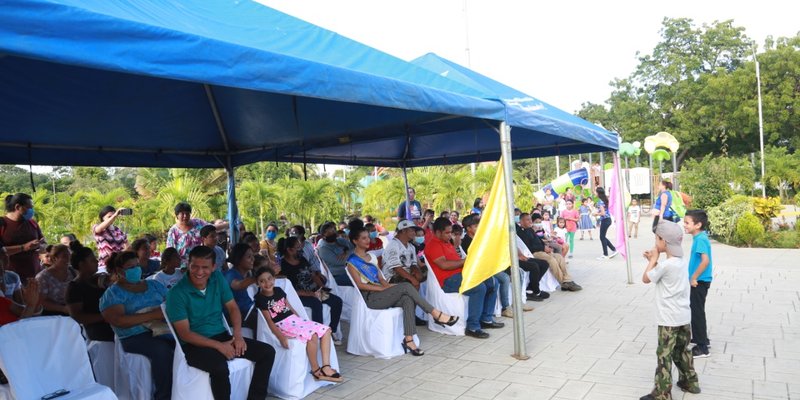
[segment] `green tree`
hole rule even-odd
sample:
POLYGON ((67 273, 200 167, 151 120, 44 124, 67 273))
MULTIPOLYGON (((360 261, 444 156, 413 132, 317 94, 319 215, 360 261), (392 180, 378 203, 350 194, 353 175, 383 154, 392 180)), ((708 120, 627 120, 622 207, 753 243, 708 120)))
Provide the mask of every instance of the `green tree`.
POLYGON ((788 199, 788 192, 792 186, 800 184, 800 157, 796 154, 789 154, 786 148, 782 147, 775 147, 769 146, 765 152, 765 182, 770 186, 777 189, 782 200, 784 201, 788 199))

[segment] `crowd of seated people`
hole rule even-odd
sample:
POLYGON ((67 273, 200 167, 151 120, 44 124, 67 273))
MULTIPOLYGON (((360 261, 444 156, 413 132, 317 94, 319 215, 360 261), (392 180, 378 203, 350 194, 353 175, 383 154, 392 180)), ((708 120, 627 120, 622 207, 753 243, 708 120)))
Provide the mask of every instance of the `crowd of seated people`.
MULTIPOLYGON (((400 218, 392 232, 372 217, 324 223, 310 236, 302 225, 284 225, 286 234, 278 239, 278 226, 272 222, 262 234, 242 231, 236 244, 228 248, 227 222, 217 220, 214 225, 193 217, 191 205, 182 202, 174 208, 176 222, 166 234, 167 247, 159 252, 157 235, 147 235, 128 243, 128 235, 114 223, 125 216, 112 206, 103 207, 91 231, 97 251, 82 245, 74 235, 63 235, 64 243, 47 246, 33 216, 33 199, 22 193, 6 198, 6 213, 0 226, 0 325, 39 315, 65 315, 81 324, 88 340, 110 342, 117 338, 125 352, 143 355, 150 359, 156 399, 168 399, 171 395, 174 341, 160 307, 164 304, 189 365, 210 372, 212 390, 216 398, 227 398, 231 390, 225 361, 238 356, 255 361, 258 379, 254 375, 249 393, 256 398, 264 398, 275 353, 271 346, 242 337, 241 327, 255 329, 259 311, 283 347, 290 338, 306 343, 313 379, 340 382, 343 375, 330 366, 332 333, 339 331, 344 300, 331 292, 331 278, 338 286, 355 286, 369 309, 401 308, 403 312, 403 350, 419 357, 425 353, 412 338, 424 321, 414 315, 419 306, 435 324, 452 327, 460 318, 443 313, 419 295, 420 287, 435 278, 445 293, 457 293, 463 279, 461 271, 480 222, 479 212, 470 213, 460 220, 458 211, 444 211, 434 220, 435 212, 412 201, 408 219, 400 218), (285 293, 274 281, 283 278, 295 289, 303 305, 311 310, 309 321, 302 320, 288 304, 285 293), (223 314, 232 331, 222 325, 223 314), (323 314, 323 305, 328 305, 329 315, 323 314), (320 349, 321 364, 314 355, 320 349)), ((520 213, 517 227, 518 265, 532 277, 527 287, 527 300, 542 301, 550 296, 539 288, 539 281, 549 269, 564 290, 580 291, 567 271, 566 260, 542 231, 542 214, 520 213)), ((509 301, 510 271, 506 269, 464 293, 469 303, 465 335, 476 338, 490 337, 486 330, 503 328, 504 324, 494 319, 495 306, 500 295, 501 316, 514 318, 509 301)), ((534 309, 526 304, 523 311, 534 309)))

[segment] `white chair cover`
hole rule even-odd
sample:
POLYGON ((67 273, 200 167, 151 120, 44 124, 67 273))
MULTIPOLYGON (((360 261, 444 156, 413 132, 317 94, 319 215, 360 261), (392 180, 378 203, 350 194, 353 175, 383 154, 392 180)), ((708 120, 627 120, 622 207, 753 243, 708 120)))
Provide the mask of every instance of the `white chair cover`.
MULTIPOLYGON (((331 322, 331 309, 329 305, 323 303, 322 307, 323 317, 323 324, 330 326, 331 322)), ((306 307, 300 302, 298 308, 296 306, 295 311, 304 318, 310 320, 310 316, 312 311, 310 307, 306 307)), ((258 290, 257 286, 254 284, 247 287, 247 292, 251 299, 253 299, 258 290)), ((335 340, 341 340, 342 336, 341 329, 341 324, 339 324, 336 331, 332 332, 332 335, 335 340)), ((279 278, 275 280, 275 286, 283 287, 281 282, 284 281, 289 282, 289 285, 294 292, 294 288, 286 278, 279 278)), ((255 334, 248 328, 242 328, 244 336, 246 331, 250 338, 256 338, 255 334)), ((295 307, 294 302, 291 307, 295 307)))
POLYGON ((121 400, 128 400, 147 399, 152 398, 155 388, 152 379, 151 363, 149 359, 143 355, 139 354, 125 352, 119 339, 115 334, 114 341, 115 348, 114 357, 116 367, 114 370, 115 391, 121 400))
MULTIPOLYGON (((214 400, 210 384, 210 378, 208 373, 188 365, 177 335, 167 316, 166 305, 162 304, 162 310, 176 342, 173 365, 173 379, 172 400, 214 400)), ((253 362, 242 358, 237 358, 228 362, 229 374, 231 385, 231 399, 240 400, 246 400, 254 367, 253 362)), ((223 316, 223 322, 227 325, 223 316)))
MULTIPOLYGON (((382 310, 369 309, 359 291, 353 299, 352 310, 347 346, 347 352, 352 354, 387 359, 404 354, 401 344, 404 339, 402 309, 398 307, 382 310)), ((353 284, 353 288, 355 291, 355 281, 347 270, 348 276, 353 284)), ((418 345, 419 341, 417 335, 414 335, 414 341, 418 345)))
MULTIPOLYGON (((530 272, 520 269, 521 275, 521 290, 520 294, 522 304, 525 304, 527 300, 526 290, 527 284, 530 278, 530 272)), ((498 296, 494 313, 496 315, 500 315, 502 311, 501 301, 499 295, 499 287, 496 288, 498 296)), ((508 296, 507 298, 510 305, 513 305, 513 291, 509 289, 508 296)), ((498 284, 500 283, 496 281, 498 284)))
POLYGON ((560 286, 559 282, 557 280, 550 271, 549 268, 540 280, 539 285, 540 291, 552 292, 558 290, 560 286))
POLYGON ((447 326, 442 327, 434 322, 434 318, 428 318, 428 329, 435 332, 449 335, 462 336, 465 334, 468 306, 468 297, 459 293, 445 293, 441 287, 432 268, 429 268, 425 296, 426 300, 437 309, 441 310, 447 314, 459 317, 459 321, 451 327, 447 326))
MULTIPOLYGON (((335 383, 324 381, 316 381, 310 373, 310 365, 306 352, 306 346, 297 340, 289 340, 289 349, 283 348, 277 338, 273 335, 263 314, 260 310, 254 309, 258 314, 257 340, 271 345, 276 350, 275 363, 278 367, 274 368, 270 376, 269 392, 274 396, 285 399, 302 399, 317 389, 335 383)), ((276 286, 282 288, 286 293, 289 303, 301 318, 308 319, 299 297, 290 282, 286 279, 276 279, 276 286)), ((338 359, 335 348, 331 342, 331 367, 338 370, 339 366, 338 359)), ((322 365, 321 353, 318 352, 318 362, 322 365)))
POLYGON ((86 344, 81 334, 80 326, 70 317, 49 316, 24 319, 0 327, 0 366, 10 382, 11 398, 24 400, 31 399, 38 399, 47 394, 63 389, 71 392, 58 399, 117 399, 111 389, 95 382, 88 355, 86 344))
MULTIPOLYGON (((323 260, 317 255, 322 268, 322 272, 326 277, 327 281, 327 285, 331 290, 331 292, 342 299, 343 305, 341 316, 341 320, 346 321, 351 321, 352 307, 353 303, 356 296, 360 297, 360 294, 356 288, 352 287, 338 285, 329 269, 323 260)), ((341 328, 337 329, 340 333, 341 328)), ((327 320, 327 324, 331 321, 327 320)))
POLYGON ((113 342, 97 341, 87 341, 88 353, 96 381, 101 384, 110 388, 116 392, 117 390, 115 382, 116 367, 115 358, 115 346, 113 342))

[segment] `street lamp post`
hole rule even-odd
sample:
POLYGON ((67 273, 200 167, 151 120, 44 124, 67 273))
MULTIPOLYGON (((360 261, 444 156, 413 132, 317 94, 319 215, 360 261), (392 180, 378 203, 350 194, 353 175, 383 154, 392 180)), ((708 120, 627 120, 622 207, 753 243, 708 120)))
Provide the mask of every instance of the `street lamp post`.
POLYGON ((763 124, 762 103, 761 90, 760 69, 760 65, 757 59, 755 46, 753 46, 753 57, 755 64, 757 82, 758 104, 759 130, 760 142, 761 164, 761 175, 762 197, 766 199, 765 167, 764 143, 763 124))

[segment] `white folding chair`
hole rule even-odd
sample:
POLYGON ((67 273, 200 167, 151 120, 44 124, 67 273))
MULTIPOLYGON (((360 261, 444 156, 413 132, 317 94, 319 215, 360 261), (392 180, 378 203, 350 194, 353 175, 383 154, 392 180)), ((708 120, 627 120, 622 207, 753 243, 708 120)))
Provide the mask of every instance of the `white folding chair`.
MULTIPOLYGON (((306 346, 297 340, 289 340, 289 349, 285 349, 269 328, 268 324, 261 310, 253 309, 257 313, 258 323, 256 333, 257 340, 271 345, 276 350, 275 365, 280 367, 274 368, 270 376, 269 392, 274 396, 285 399, 301 399, 323 386, 334 384, 334 382, 322 381, 316 381, 310 373, 310 365, 306 352, 306 346)), ((275 286, 283 289, 291 306, 301 318, 309 319, 299 297, 288 279, 277 279, 275 286)), ((339 366, 337 355, 331 339, 331 351, 330 360, 332 368, 338 370, 339 366)), ((321 353, 318 351, 318 362, 322 365, 321 353)))
MULTIPOLYGON (((404 340, 403 329, 403 317, 401 308, 395 307, 384 310, 369 309, 360 292, 356 292, 352 306, 352 312, 348 337, 347 352, 352 354, 387 359, 404 354, 401 344, 404 340)), ((353 288, 356 288, 354 279, 347 270, 348 276, 353 284, 353 288)), ((414 341, 418 344, 418 337, 414 334, 414 341)))
POLYGON ((116 392, 117 390, 115 380, 116 369, 115 356, 115 346, 113 342, 101 341, 96 341, 88 340, 87 347, 89 357, 96 380, 99 383, 110 388, 116 392))
POLYGON ((85 341, 81 335, 80 327, 71 317, 49 316, 24 319, 0 327, 0 366, 9 380, 10 398, 23 400, 36 399, 59 390, 68 390, 69 394, 58 399, 89 399, 96 400, 117 399, 111 389, 96 382, 93 375, 85 341))
POLYGON ((428 276, 426 280, 427 286, 425 294, 425 298, 431 305, 447 314, 460 317, 458 321, 454 326, 441 326, 435 323, 433 317, 428 318, 428 329, 435 332, 449 335, 462 336, 465 334, 468 306, 468 297, 459 293, 445 293, 441 287, 439 282, 432 268, 428 269, 428 276))
POLYGON ((114 344, 115 348, 114 357, 116 367, 114 370, 114 377, 116 385, 115 390, 121 400, 132 400, 152 398, 155 390, 154 384, 152 380, 152 373, 150 359, 143 355, 134 353, 127 353, 123 348, 120 340, 115 333, 114 340, 114 344))
MULTIPOLYGON (((173 365, 173 379, 172 400, 214 400, 211 389, 209 373, 188 365, 178 337, 171 322, 169 321, 166 310, 166 305, 162 303, 161 307, 170 330, 176 341, 173 365)), ((229 376, 231 384, 231 399, 239 400, 246 399, 255 364, 247 359, 236 358, 228 362, 229 376)), ((230 332, 230 330, 223 316, 223 322, 230 332)))

